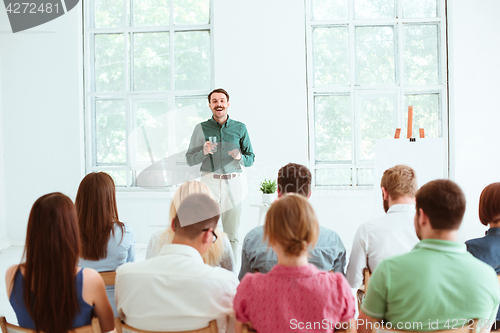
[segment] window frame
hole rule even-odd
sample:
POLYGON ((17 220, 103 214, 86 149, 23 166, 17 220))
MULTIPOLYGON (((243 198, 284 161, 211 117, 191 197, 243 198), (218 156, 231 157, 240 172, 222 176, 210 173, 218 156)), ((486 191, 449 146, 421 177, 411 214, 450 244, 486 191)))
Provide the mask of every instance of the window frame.
MULTIPOLYGON (((145 190, 136 186, 137 170, 133 165, 130 143, 130 136, 134 129, 132 124, 133 112, 133 102, 139 100, 148 100, 153 101, 167 100, 169 110, 175 110, 176 100, 186 98, 205 98, 214 87, 215 79, 214 25, 213 0, 209 0, 209 24, 174 24, 174 0, 169 0, 169 25, 147 26, 133 27, 131 10, 134 0, 123 0, 123 17, 122 26, 110 28, 95 28, 94 6, 95 0, 84 1, 83 25, 84 81, 83 89, 84 103, 84 132, 85 154, 85 173, 100 171, 108 172, 117 171, 125 171, 126 175, 125 186, 116 185, 118 190, 135 192, 145 190), (134 56, 134 33, 153 33, 155 32, 169 32, 170 73, 169 74, 170 86, 169 90, 146 90, 138 91, 134 90, 134 70, 133 66, 134 56), (174 33, 185 31, 208 31, 209 35, 210 55, 210 73, 208 89, 196 90, 175 90, 175 59, 174 46, 175 42, 174 33), (120 100, 124 102, 125 108, 125 148, 126 160, 124 165, 106 165, 97 163, 97 140, 95 128, 95 100, 120 100), (95 69, 94 58, 95 36, 101 34, 122 34, 124 39, 124 86, 122 90, 113 92, 97 92, 95 88, 95 69)), ((162 191, 167 191, 170 186, 156 189, 162 191)))
MULTIPOLYGON (((348 0, 348 18, 332 20, 313 20, 313 0, 305 0, 305 9, 307 88, 309 144, 309 166, 313 175, 313 185, 318 188, 331 188, 343 190, 350 189, 371 189, 374 185, 357 184, 358 178, 358 169, 370 168, 374 170, 374 162, 360 161, 358 148, 360 143, 360 128, 358 94, 380 91, 396 91, 398 100, 396 109, 399 127, 403 132, 406 126, 403 122, 406 114, 405 95, 438 94, 439 115, 441 122, 442 137, 445 141, 445 169, 449 174, 449 117, 448 94, 447 45, 447 35, 446 0, 437 0, 437 18, 403 18, 402 0, 395 0, 395 6, 396 18, 380 19, 354 19, 354 0, 348 0), (348 95, 350 99, 351 123, 351 146, 352 160, 348 162, 335 161, 331 162, 316 161, 315 102, 315 96, 331 96, 334 95, 348 95), (394 26, 395 72, 395 84, 388 86, 377 85, 363 86, 356 85, 356 36, 355 32, 356 27, 369 26, 390 26, 394 26), (331 85, 324 87, 314 87, 314 55, 313 32, 316 27, 336 27, 347 27, 349 35, 349 86, 331 85), (437 52, 438 72, 438 85, 404 85, 404 31, 404 27, 416 24, 437 25, 437 34, 438 48, 437 52), (316 179, 316 171, 323 169, 351 169, 350 185, 318 185, 316 179)), ((401 132, 401 137, 406 134, 401 132)), ((375 186, 378 180, 374 180, 375 186)))

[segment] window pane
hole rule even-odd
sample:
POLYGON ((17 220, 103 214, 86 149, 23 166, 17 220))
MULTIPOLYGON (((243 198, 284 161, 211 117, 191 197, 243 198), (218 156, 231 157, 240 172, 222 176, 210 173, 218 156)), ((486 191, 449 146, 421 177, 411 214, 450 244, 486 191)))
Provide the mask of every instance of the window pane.
POLYGON ((124 13, 124 4, 123 0, 94 0, 95 8, 95 28, 114 27, 119 27, 124 25, 123 15, 124 13))
POLYGON ((170 21, 170 13, 169 0, 133 0, 133 22, 134 26, 148 26, 169 25, 170 21))
POLYGON ((347 0, 313 0, 313 20, 323 20, 344 19, 348 19, 348 4, 347 0))
POLYGON ((169 40, 169 32, 165 33, 140 33, 134 34, 134 90, 170 90, 170 63, 169 40))
POLYGON ((438 84, 438 32, 437 25, 404 25, 404 52, 405 74, 405 84, 410 85, 415 85, 438 84))
POLYGON ((124 36, 121 34, 97 34, 95 37, 95 79, 96 91, 123 91, 125 87, 124 74, 125 70, 124 61, 124 53, 125 49, 124 44, 124 36))
POLYGON ((392 26, 384 26, 380 27, 356 27, 356 81, 358 85, 394 85, 395 81, 394 41, 394 32, 392 26))
POLYGON ((196 31, 192 32, 175 32, 175 90, 208 90, 210 87, 210 36, 208 31, 196 31))
POLYGON ((424 128, 426 138, 435 138, 442 137, 442 122, 439 110, 439 94, 420 94, 418 95, 405 95, 405 106, 404 127, 407 128, 408 120, 408 114, 407 112, 409 104, 413 106, 413 137, 420 137, 419 132, 419 128, 424 128))
POLYGON ((174 0, 174 24, 209 24, 209 0, 174 0))
POLYGON ((182 98, 176 99, 176 108, 175 113, 176 125, 175 129, 176 143, 177 162, 186 162, 185 154, 178 154, 181 152, 186 151, 189 145, 190 139, 194 129, 197 124, 210 118, 212 113, 208 107, 208 102, 207 98, 203 96, 204 97, 182 98))
POLYGON ((436 0, 417 0, 419 1, 411 0, 403 0, 403 18, 420 18, 437 17, 437 4, 436 0))
POLYGON ((168 105, 166 101, 143 101, 134 103, 135 124, 136 152, 136 161, 141 162, 147 162, 158 161, 166 157, 168 152, 168 133, 169 133, 167 117, 168 117, 168 105))
POLYGON ((380 139, 393 138, 397 123, 396 104, 397 100, 395 95, 380 95, 376 96, 362 96, 360 100, 360 131, 361 135, 360 152, 360 160, 373 160, 375 151, 375 140, 380 139))
POLYGON ((126 185, 126 175, 127 171, 123 170, 115 170, 117 171, 111 170, 102 170, 102 172, 104 172, 108 174, 112 177, 116 187, 125 187, 126 185))
POLYGON ((369 186, 374 185, 374 169, 368 169, 362 168, 364 169, 357 169, 357 185, 360 186, 369 186))
POLYGON ((351 169, 317 169, 315 174, 316 178, 316 185, 323 185, 344 186, 351 186, 352 173, 351 169))
POLYGON ((315 106, 315 141, 316 145, 315 147, 316 161, 348 161, 352 160, 351 143, 351 123, 350 100, 350 96, 318 96, 314 98, 315 106))
POLYGON ((349 35, 347 27, 336 27, 334 28, 317 28, 313 30, 314 58, 313 62, 314 80, 315 87, 333 85, 349 85, 349 35))
POLYGON ((125 102, 122 100, 95 100, 95 117, 96 151, 97 158, 96 165, 113 164, 124 165, 126 162, 126 151, 125 147, 126 131, 125 102))
POLYGON ((367 18, 365 19, 382 18, 396 18, 395 9, 395 0, 355 0, 354 3, 355 18, 358 19, 367 18))

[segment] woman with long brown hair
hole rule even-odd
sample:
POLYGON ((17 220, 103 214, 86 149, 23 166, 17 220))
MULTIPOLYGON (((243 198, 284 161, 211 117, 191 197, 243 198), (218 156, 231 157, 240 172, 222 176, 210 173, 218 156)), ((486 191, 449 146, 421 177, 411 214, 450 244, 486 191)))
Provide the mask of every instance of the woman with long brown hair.
MULTIPOLYGON (((217 239, 202 256, 205 263, 211 266, 218 266, 231 271, 235 271, 235 264, 232 249, 228 237, 220 229, 216 228, 215 233, 220 236, 217 239)), ((170 206, 169 217, 170 222, 176 215, 177 209, 184 198, 193 193, 200 193, 207 194, 213 198, 211 191, 207 185, 196 180, 192 180, 184 183, 176 190, 170 206)), ((152 258, 158 256, 162 247, 167 244, 171 244, 174 236, 174 232, 170 226, 164 230, 156 231, 151 237, 147 247, 146 259, 152 258)))
POLYGON ((34 203, 29 216, 24 254, 24 263, 10 267, 7 271, 6 276, 7 295, 15 312, 20 326, 41 331, 53 333, 62 333, 72 329, 91 324, 92 314, 98 317, 103 332, 112 331, 114 326, 112 309, 106 296, 104 283, 100 276, 94 269, 79 269, 77 265, 79 257, 80 243, 75 207, 70 199, 61 193, 51 193, 41 197, 34 203))
MULTIPOLYGON (((102 172, 93 172, 85 176, 79 186, 75 202, 77 212, 82 250, 79 267, 92 268, 99 272, 106 271, 114 271, 121 264, 134 261, 135 257, 135 243, 132 228, 119 220, 118 215, 114 182, 109 174, 102 172)), ((114 285, 106 287, 107 294, 115 315, 118 316, 114 298, 114 285)))

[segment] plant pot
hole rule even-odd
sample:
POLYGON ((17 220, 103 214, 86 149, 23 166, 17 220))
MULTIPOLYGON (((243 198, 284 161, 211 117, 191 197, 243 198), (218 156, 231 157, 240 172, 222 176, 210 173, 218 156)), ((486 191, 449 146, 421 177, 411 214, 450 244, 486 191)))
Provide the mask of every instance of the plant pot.
POLYGON ((262 202, 265 203, 269 203, 269 204, 273 202, 276 198, 276 193, 268 194, 263 193, 262 196, 262 202))

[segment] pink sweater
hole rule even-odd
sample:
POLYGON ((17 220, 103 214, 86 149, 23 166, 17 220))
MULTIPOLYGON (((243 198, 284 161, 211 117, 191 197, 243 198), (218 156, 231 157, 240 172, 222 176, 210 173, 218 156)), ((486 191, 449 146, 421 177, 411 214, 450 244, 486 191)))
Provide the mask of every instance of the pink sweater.
POLYGON ((244 323, 250 321, 258 333, 294 332, 333 332, 336 322, 347 322, 355 315, 355 300, 351 293, 350 286, 342 274, 320 271, 314 265, 310 264, 306 266, 292 267, 277 265, 267 274, 246 274, 238 287, 234 302, 234 308, 237 320, 244 323))

